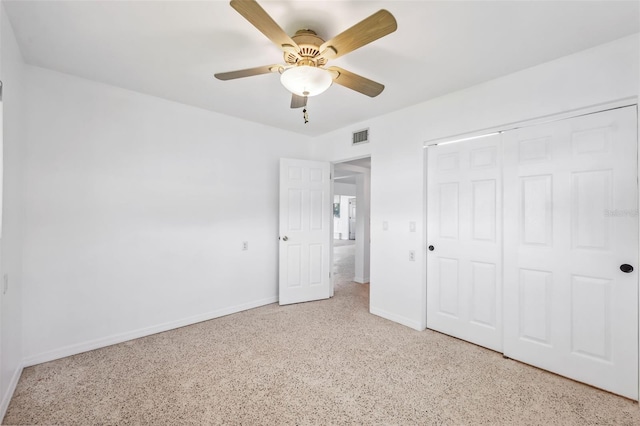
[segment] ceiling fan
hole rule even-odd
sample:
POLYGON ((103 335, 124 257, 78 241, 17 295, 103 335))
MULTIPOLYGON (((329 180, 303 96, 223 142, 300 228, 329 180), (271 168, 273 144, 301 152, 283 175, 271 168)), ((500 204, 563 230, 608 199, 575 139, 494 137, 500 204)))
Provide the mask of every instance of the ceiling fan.
POLYGON ((215 74, 215 77, 221 80, 229 80, 270 73, 280 73, 282 84, 292 93, 291 108, 306 107, 307 98, 324 92, 333 82, 371 97, 379 95, 384 90, 384 85, 335 66, 325 67, 328 61, 344 55, 393 32, 397 29, 397 23, 392 14, 382 9, 326 42, 311 29, 301 29, 291 37, 277 24, 255 0, 231 0, 230 5, 284 52, 284 63, 215 74))

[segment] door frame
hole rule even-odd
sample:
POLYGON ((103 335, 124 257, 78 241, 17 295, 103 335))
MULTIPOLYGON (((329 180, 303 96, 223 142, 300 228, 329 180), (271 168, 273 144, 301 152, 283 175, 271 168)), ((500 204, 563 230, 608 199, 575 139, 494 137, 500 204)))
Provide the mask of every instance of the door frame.
MULTIPOLYGON (((551 114, 477 130, 425 141, 423 145, 423 215, 425 226, 423 226, 423 252, 426 259, 428 240, 429 236, 427 232, 427 203, 428 187, 427 182, 428 146, 469 141, 499 134, 512 130, 573 118, 626 107, 635 107, 637 119, 636 142, 638 153, 636 161, 638 177, 640 181, 640 108, 638 95, 613 101, 570 110, 555 114, 551 114)), ((427 316, 427 261, 423 265, 423 283, 421 293, 424 308, 422 313, 422 317, 425 325, 427 316)), ((638 326, 640 330, 640 290, 637 302, 638 310, 638 326)), ((637 218, 639 226, 638 238, 639 254, 640 252, 640 214, 637 218)), ((640 354, 637 360, 639 373, 640 371, 640 354)), ((640 394, 640 374, 638 380, 638 389, 640 394)), ((640 255, 635 264, 640 265, 640 255)), ((640 273, 637 284, 640 288, 640 273)), ((638 189, 640 200, 640 183, 638 189)))
MULTIPOLYGON (((352 157, 344 158, 339 160, 335 160, 330 162, 330 169, 331 177, 330 192, 331 190, 330 197, 331 201, 333 202, 335 196, 334 181, 335 170, 334 169, 336 164, 339 164, 348 162, 372 157, 371 153, 363 155, 352 157)), ((333 215, 330 220, 331 221, 330 226, 331 235, 329 251, 330 250, 331 277, 330 284, 330 297, 334 297, 335 283, 335 277, 333 273, 334 255, 334 249, 333 238, 334 232, 333 215)), ((369 204, 369 214, 371 209, 370 202, 369 204)))

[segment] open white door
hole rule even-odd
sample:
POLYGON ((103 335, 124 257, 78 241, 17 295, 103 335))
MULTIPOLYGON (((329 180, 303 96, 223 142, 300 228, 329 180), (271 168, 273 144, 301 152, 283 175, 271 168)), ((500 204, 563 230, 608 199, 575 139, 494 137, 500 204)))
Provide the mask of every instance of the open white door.
POLYGON ((330 163, 293 159, 280 159, 280 192, 279 291, 279 304, 282 305, 329 298, 331 294, 330 253, 332 213, 330 167, 330 163))

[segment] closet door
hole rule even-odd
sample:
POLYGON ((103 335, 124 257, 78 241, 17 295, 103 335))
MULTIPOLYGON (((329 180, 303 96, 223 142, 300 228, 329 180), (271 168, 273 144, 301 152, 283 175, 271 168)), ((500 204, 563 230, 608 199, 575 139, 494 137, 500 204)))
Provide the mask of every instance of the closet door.
POLYGON ((429 247, 427 254, 427 327, 498 351, 502 350, 501 302, 502 298, 501 287, 502 266, 501 259, 501 168, 500 137, 498 135, 472 141, 429 147, 427 152, 428 158, 427 193, 427 236, 429 247))
POLYGON ((512 131, 504 132, 504 354, 510 357, 633 399, 638 398, 638 239, 637 130, 635 107, 629 107, 512 131))

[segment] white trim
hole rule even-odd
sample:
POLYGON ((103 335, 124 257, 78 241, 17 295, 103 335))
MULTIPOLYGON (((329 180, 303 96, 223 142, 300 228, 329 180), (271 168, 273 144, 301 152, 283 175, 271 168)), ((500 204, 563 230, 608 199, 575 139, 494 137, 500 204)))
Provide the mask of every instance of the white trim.
POLYGON ((392 313, 386 311, 375 307, 370 307, 370 313, 391 321, 395 322, 400 324, 411 328, 418 331, 424 331, 426 327, 423 327, 421 323, 405 317, 392 313))
POLYGON ((278 298, 275 296, 267 298, 213 311, 198 315, 145 328, 67 346, 38 354, 27 358, 23 361, 23 365, 27 367, 104 347, 147 336, 202 322, 277 302, 278 298))
POLYGON ((498 135, 502 133, 502 131, 498 131, 496 132, 488 133, 480 135, 461 138, 462 139, 456 139, 443 142, 440 142, 434 145, 434 144, 428 146, 439 146, 444 145, 461 142, 469 141, 487 137, 498 135))
POLYGON ((15 371, 12 377, 6 392, 2 399, 2 401, 0 404, 0 424, 3 420, 5 415, 18 383, 25 365, 22 362, 15 371))
MULTIPOLYGON (((636 145, 637 153, 636 151, 637 159, 637 178, 639 194, 639 203, 640 201, 640 109, 637 102, 635 106, 636 108, 637 125, 636 128, 636 145)), ((640 313, 638 316, 638 334, 639 332, 638 340, 639 344, 638 351, 638 384, 639 396, 640 394, 640 313)), ((638 291, 638 312, 640 312, 640 291, 638 291)), ((639 231, 638 240, 640 243, 640 226, 639 231)), ((638 260, 638 265, 640 268, 640 257, 638 260)), ((640 280, 639 285, 640 287, 640 280)))
POLYGON ((458 142, 480 138, 508 131, 566 119, 589 114, 601 112, 606 110, 636 105, 638 104, 638 97, 628 97, 614 101, 602 103, 568 111, 550 114, 530 119, 507 123, 497 126, 478 130, 425 141, 423 144, 423 148, 435 145, 458 142))
POLYGON ((361 277, 355 276, 353 279, 354 282, 361 284, 365 284, 370 282, 369 277, 361 277))
POLYGON ((422 243, 420 249, 422 260, 421 281, 423 285, 421 285, 420 293, 421 297, 420 319, 423 330, 428 328, 427 317, 427 306, 428 302, 427 297, 427 278, 428 270, 427 261, 429 240, 428 227, 428 183, 428 158, 429 154, 427 149, 423 149, 422 161, 423 161, 422 167, 423 175, 422 182, 423 186, 422 215, 423 220, 422 239, 422 243))
POLYGON ((333 273, 334 257, 334 241, 335 237, 334 222, 335 219, 333 209, 335 198, 335 190, 334 186, 335 182, 335 176, 334 163, 330 162, 329 164, 330 170, 330 188, 331 212, 329 222, 329 230, 330 234, 329 245, 329 265, 330 273, 329 271, 330 279, 330 298, 333 298, 335 294, 335 274, 333 273))

